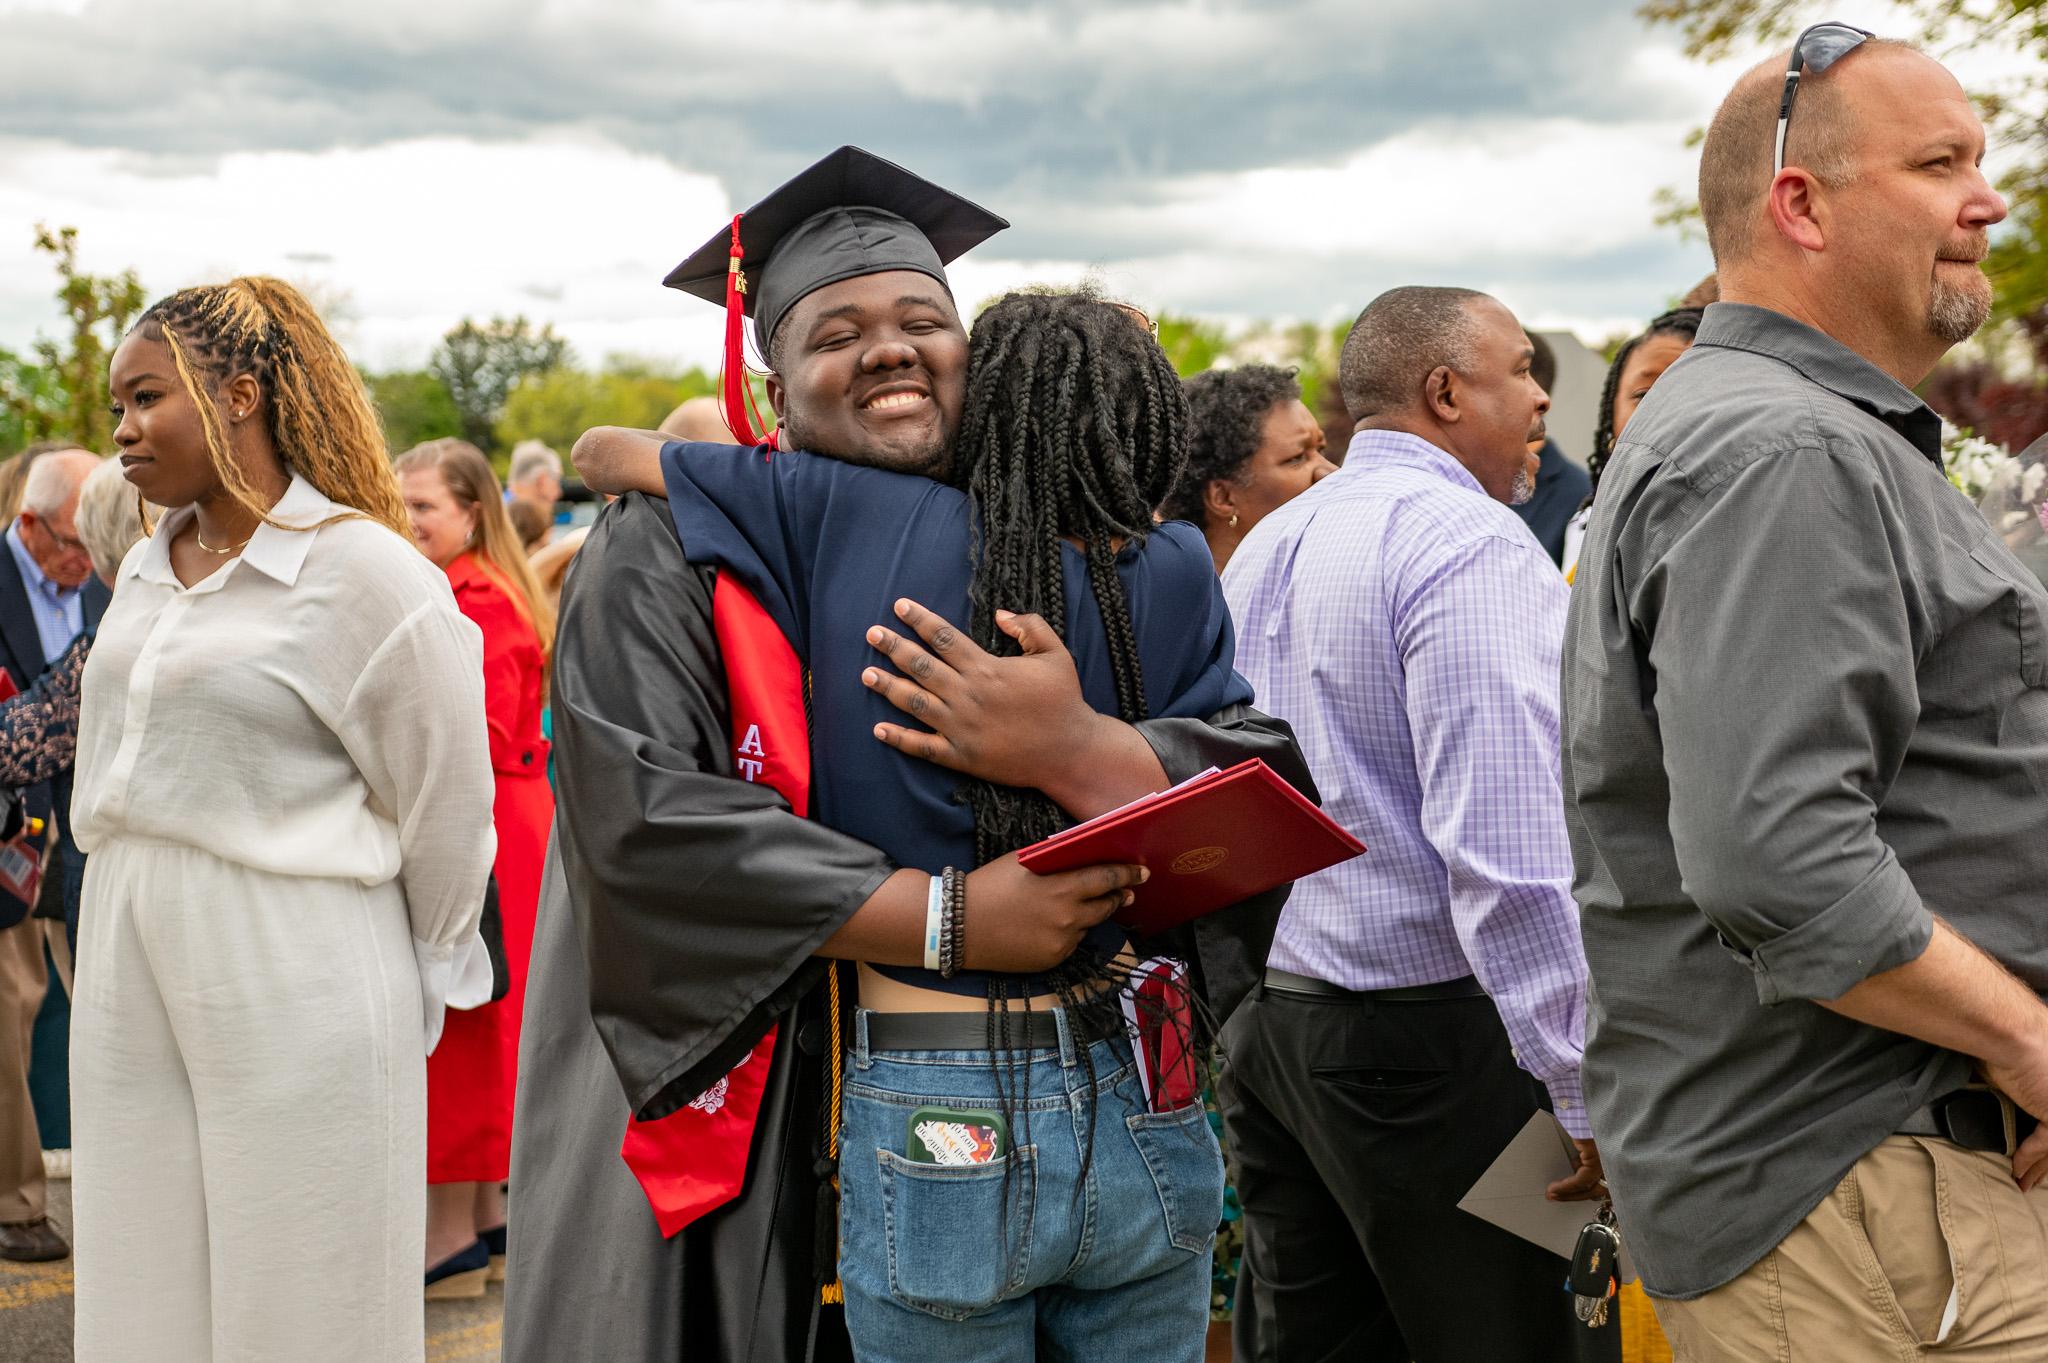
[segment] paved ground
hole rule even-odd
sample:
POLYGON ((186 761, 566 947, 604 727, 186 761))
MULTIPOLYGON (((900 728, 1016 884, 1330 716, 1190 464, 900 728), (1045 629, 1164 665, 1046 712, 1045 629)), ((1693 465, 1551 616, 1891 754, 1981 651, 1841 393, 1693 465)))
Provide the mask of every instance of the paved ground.
MULTIPOLYGON (((71 1363, 73 1265, 68 1261, 31 1266, 0 1261, 0 1363, 71 1363)), ((502 1285, 494 1285, 484 1299, 467 1302, 427 1302, 427 1363, 496 1363, 500 1356, 502 1285)), ((51 1214, 69 1234, 70 1184, 62 1181, 50 1184, 51 1214)))
MULTIPOLYGON (((34 1266, 0 1261, 0 1363, 72 1363, 71 1344, 73 1274, 69 1260, 34 1266)), ((426 1304, 428 1334, 425 1363, 497 1363, 501 1350, 502 1285, 493 1285, 484 1299, 467 1302, 430 1302, 426 1304)), ((51 1214, 69 1235, 70 1183, 61 1181, 50 1184, 51 1214)), ((1227 1338, 1220 1329, 1210 1336, 1208 1355, 1212 1363, 1224 1363, 1229 1357, 1227 1338)))

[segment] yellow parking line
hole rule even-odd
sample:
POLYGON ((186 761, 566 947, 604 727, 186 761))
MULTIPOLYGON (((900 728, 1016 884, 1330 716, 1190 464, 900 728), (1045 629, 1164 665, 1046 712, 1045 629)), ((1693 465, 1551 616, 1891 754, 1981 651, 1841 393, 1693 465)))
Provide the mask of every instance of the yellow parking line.
POLYGON ((478 1354, 496 1359, 502 1342, 501 1322, 488 1321, 450 1334, 429 1337, 426 1363, 461 1363, 478 1354))
POLYGON ((67 1269, 47 1276, 0 1282, 0 1311, 12 1310, 55 1298, 72 1295, 75 1274, 67 1269))

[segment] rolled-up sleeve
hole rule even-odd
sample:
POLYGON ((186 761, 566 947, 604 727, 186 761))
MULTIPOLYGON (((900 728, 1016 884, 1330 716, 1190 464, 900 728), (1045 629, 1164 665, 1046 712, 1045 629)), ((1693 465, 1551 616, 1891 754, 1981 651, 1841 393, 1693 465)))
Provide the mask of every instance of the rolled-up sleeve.
POLYGON ((1560 657, 1568 595, 1561 578, 1536 541, 1486 537, 1447 553, 1404 593, 1395 613, 1395 635, 1405 679, 1405 701, 1422 795, 1422 827, 1448 872, 1452 924, 1474 974, 1494 1001, 1521 1066, 1545 1084, 1561 1123, 1576 1137, 1590 1136, 1579 1072, 1583 1041, 1586 969, 1571 892, 1571 862, 1558 771, 1560 657))
POLYGON ((1916 959, 1931 938, 1932 916, 1877 830, 1877 810, 1904 758, 1921 711, 1916 681, 1919 619, 1894 553, 1902 540, 1893 493, 1869 462, 1852 453, 1798 448, 1751 460, 1719 485, 1637 587, 1629 608, 1635 626, 1647 639, 1670 796, 1669 829, 1685 892, 1753 975, 1761 1003, 1835 999, 1867 977, 1916 959))

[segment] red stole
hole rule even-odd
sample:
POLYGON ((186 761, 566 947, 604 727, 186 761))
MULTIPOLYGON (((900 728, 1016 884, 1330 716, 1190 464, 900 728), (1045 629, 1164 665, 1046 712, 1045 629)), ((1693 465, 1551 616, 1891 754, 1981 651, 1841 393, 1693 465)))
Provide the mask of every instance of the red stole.
MULTIPOLYGON (((648 1122, 630 1118, 621 1153, 643 1188, 665 1238, 741 1194, 778 1030, 772 1026, 750 1053, 700 1096, 674 1113, 648 1122)), ((806 816, 811 772, 803 670, 791 645, 758 600, 735 580, 721 573, 713 586, 713 621, 727 676, 736 774, 742 779, 768 784, 784 796, 798 816, 806 816)))

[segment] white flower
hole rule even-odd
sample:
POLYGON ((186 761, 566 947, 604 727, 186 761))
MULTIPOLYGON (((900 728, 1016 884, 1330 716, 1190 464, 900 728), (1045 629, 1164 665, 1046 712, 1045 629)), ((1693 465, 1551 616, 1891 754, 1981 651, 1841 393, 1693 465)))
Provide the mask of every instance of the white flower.
MULTIPOLYGON (((1943 459, 1948 478, 1959 490, 1974 500, 1981 499, 2010 474, 2020 476, 2018 459, 2006 450, 1963 429, 1944 422, 1942 440, 1943 459)), ((2036 477, 2034 484, 2037 488, 2040 480, 2036 477)))

